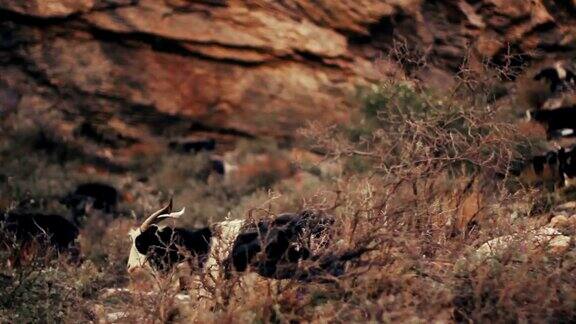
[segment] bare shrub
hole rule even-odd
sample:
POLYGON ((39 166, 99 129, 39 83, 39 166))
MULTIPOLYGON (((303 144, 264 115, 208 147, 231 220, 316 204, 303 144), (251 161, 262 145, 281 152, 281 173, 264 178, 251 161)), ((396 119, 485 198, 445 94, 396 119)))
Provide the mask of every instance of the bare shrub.
MULTIPOLYGON (((544 293, 538 293, 551 278, 546 272, 558 266, 546 257, 545 250, 517 266, 508 266, 504 259, 497 276, 484 276, 477 270, 464 274, 455 272, 454 266, 469 246, 475 246, 492 238, 521 231, 537 225, 526 219, 515 220, 511 215, 521 213, 520 206, 534 204, 535 197, 526 189, 510 187, 500 180, 509 178, 508 171, 514 161, 523 157, 532 145, 519 135, 514 126, 501 118, 501 114, 483 100, 438 95, 426 90, 418 90, 414 85, 402 82, 385 84, 368 91, 363 111, 355 116, 348 126, 313 124, 304 132, 308 137, 317 139, 315 148, 345 161, 347 172, 337 188, 339 201, 334 210, 339 217, 340 227, 346 229, 337 235, 357 244, 363 238, 370 238, 378 246, 351 273, 365 269, 363 275, 354 278, 354 283, 369 282, 368 286, 383 289, 369 295, 351 287, 362 306, 350 311, 350 301, 336 300, 330 304, 341 305, 330 309, 329 314, 343 306, 346 320, 405 320, 410 317, 459 321, 491 321, 551 319, 561 314, 571 317, 570 304, 553 302, 565 294, 572 294, 573 290, 560 281, 552 281, 556 290, 547 288, 544 293), (549 307, 548 313, 541 308, 517 307, 541 302, 549 307), (539 276, 527 275, 538 270, 539 276), (380 307, 366 307, 372 303, 380 307), (503 284, 507 279, 513 284, 503 284), (449 312, 454 306, 456 313, 449 312)), ((561 277, 571 281, 564 271, 561 277)), ((345 279, 342 285, 351 284, 345 279)))
POLYGON ((97 270, 89 263, 85 263, 80 266, 75 263, 70 263, 69 256, 33 242, 23 245, 18 242, 8 233, 0 230, 0 234, 3 238, 0 253, 0 257, 3 261, 0 265, 0 279, 2 287, 0 291, 0 322, 39 322, 83 321, 90 320, 91 314, 87 303, 82 297, 98 287, 100 278, 97 270), (14 262, 14 258, 20 258, 19 262, 14 262))

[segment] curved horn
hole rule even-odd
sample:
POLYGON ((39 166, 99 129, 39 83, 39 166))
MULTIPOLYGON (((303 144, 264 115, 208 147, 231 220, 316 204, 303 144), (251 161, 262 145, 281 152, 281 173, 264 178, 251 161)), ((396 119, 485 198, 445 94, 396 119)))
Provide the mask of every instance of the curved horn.
POLYGON ((157 221, 161 221, 161 220, 170 218, 177 219, 185 213, 185 207, 184 207, 179 211, 166 214, 159 215, 157 218, 157 221))
POLYGON ((155 212, 150 216, 141 224, 140 229, 143 232, 151 225, 155 223, 158 216, 165 214, 170 213, 170 212, 172 208, 172 202, 173 204, 172 198, 171 198, 168 204, 159 210, 155 212))

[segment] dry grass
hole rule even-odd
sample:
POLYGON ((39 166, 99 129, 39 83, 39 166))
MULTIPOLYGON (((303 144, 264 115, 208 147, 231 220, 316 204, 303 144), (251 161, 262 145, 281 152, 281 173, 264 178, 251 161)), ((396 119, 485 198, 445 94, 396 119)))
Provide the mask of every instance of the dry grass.
MULTIPOLYGON (((326 153, 324 159, 342 167, 342 172, 323 175, 321 165, 279 166, 270 160, 263 162, 273 169, 297 174, 289 179, 258 179, 242 190, 217 177, 203 177, 206 156, 188 157, 168 156, 153 170, 147 170, 148 182, 138 182, 136 172, 116 181, 132 193, 132 200, 124 207, 141 217, 169 195, 175 195, 177 205, 186 205, 190 211, 183 224, 197 225, 224 218, 266 217, 279 212, 311 209, 331 214, 336 219, 330 241, 314 250, 317 255, 327 257, 360 248, 371 249, 360 258, 347 263, 344 273, 319 272, 309 281, 263 279, 251 273, 218 280, 210 286, 202 276, 187 274, 190 283, 189 298, 182 301, 174 284, 182 274, 175 272, 164 277, 143 275, 129 279, 123 269, 128 250, 125 232, 134 223, 130 218, 117 219, 109 223, 93 218, 81 238, 83 260, 76 266, 63 259, 42 260, 20 268, 12 268, 3 262, 0 266, 0 281, 10 289, 0 290, 0 322, 54 321, 77 322, 91 321, 148 322, 413 322, 574 322, 576 318, 576 251, 573 244, 561 251, 552 251, 544 244, 523 251, 517 244, 510 244, 499 256, 478 265, 471 263, 475 249, 491 239, 511 234, 520 242, 527 241, 532 229, 547 222, 549 215, 546 208, 537 208, 546 195, 537 189, 513 185, 507 171, 512 163, 527 154, 531 145, 518 136, 517 128, 501 117, 507 113, 490 106, 476 93, 472 99, 462 90, 443 95, 423 90, 411 83, 387 83, 365 91, 365 108, 353 116, 351 124, 344 126, 312 124, 302 132, 314 146, 310 149, 326 153), (105 288, 131 287, 133 292, 105 291, 105 288)), ((274 147, 252 151, 255 156, 281 150, 274 147)), ((251 165, 248 178, 258 178, 258 169, 251 165)), ((303 269, 315 269, 315 262, 302 262, 303 269)), ((13 189, 7 199, 16 199, 21 192, 13 189)), ((574 236, 574 228, 566 228, 562 233, 574 236)), ((28 187, 34 187, 34 182, 22 182, 28 187)), ((250 161, 249 155, 239 157, 250 161)))

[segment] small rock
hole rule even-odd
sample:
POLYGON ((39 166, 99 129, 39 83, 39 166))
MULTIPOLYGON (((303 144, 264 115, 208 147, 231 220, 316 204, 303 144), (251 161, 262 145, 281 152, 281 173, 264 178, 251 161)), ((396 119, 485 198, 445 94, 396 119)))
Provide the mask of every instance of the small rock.
POLYGON ((114 312, 106 314, 106 320, 110 322, 115 322, 127 317, 128 314, 125 312, 114 312))
POLYGON ((555 229, 559 228, 564 227, 570 223, 570 218, 565 215, 558 215, 553 217, 548 225, 548 227, 555 228, 555 229))
POLYGON ((558 211, 571 211, 576 210, 576 201, 571 201, 560 205, 556 206, 555 210, 558 211))
POLYGON ((560 254, 566 251, 570 246, 572 237, 564 235, 553 227, 543 227, 523 237, 516 235, 507 235, 495 238, 483 244, 468 256, 458 261, 455 266, 460 269, 473 269, 487 262, 496 261, 504 256, 508 252, 521 252, 514 256, 515 260, 522 261, 527 255, 543 246, 547 252, 554 254, 560 254), (509 250, 514 247, 514 251, 509 250))

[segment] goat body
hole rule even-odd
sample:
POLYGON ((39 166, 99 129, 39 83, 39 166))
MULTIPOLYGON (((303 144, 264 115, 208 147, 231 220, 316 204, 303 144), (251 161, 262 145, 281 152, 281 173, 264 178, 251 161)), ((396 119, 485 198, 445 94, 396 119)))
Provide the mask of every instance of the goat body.
MULTIPOLYGON (((543 124, 546 128, 548 137, 551 138, 555 136, 562 135, 568 130, 576 129, 576 106, 566 106, 550 110, 531 110, 526 112, 528 122, 532 120, 543 124)), ((568 135, 572 135, 571 131, 568 135)))
POLYGON ((512 170, 511 173, 517 176, 524 182, 532 184, 559 182, 561 186, 570 187, 576 185, 576 151, 575 147, 562 147, 556 151, 550 151, 543 155, 534 156, 522 169, 516 170, 512 170))
POLYGON ((85 202, 86 200, 90 200, 93 208, 103 210, 109 212, 115 208, 119 201, 119 192, 112 186, 107 184, 94 182, 95 183, 85 183, 80 185, 71 193, 62 199, 62 202, 70 206, 79 204, 85 202))
POLYGON ((550 91, 552 92, 561 91, 574 85, 576 81, 576 75, 570 69, 565 66, 563 66, 561 62, 559 62, 550 67, 541 70, 539 73, 534 76, 534 80, 538 81, 541 80, 547 80, 550 85, 550 91))
MULTIPOLYGON (((129 272, 146 264, 162 272, 170 269, 186 260, 193 265, 193 269, 200 269, 213 274, 222 272, 228 277, 233 271, 240 272, 252 269, 262 276, 279 279, 297 276, 299 272, 298 264, 301 259, 321 260, 312 253, 313 247, 326 243, 325 238, 330 236, 330 229, 333 223, 333 218, 309 212, 303 212, 298 214, 282 214, 274 218, 252 222, 237 220, 217 223, 212 226, 195 230, 188 230, 176 227, 162 227, 148 224, 154 221, 154 214, 140 228, 132 230, 130 235, 134 241, 128 265, 129 272)), ((335 256, 330 262, 324 262, 322 267, 328 268, 340 261, 345 261, 335 256)), ((157 212, 155 217, 169 218, 171 216, 157 212)))
POLYGON ((91 209, 95 209, 107 213, 113 213, 116 209, 120 196, 117 190, 112 186, 107 184, 95 182, 90 182, 88 183, 80 184, 75 190, 61 199, 60 202, 68 207, 71 211, 76 224, 82 224, 84 219, 91 209))
POLYGON ((257 273, 265 277, 280 278, 293 277, 297 271, 298 261, 311 258, 311 248, 310 243, 313 238, 320 240, 322 235, 328 235, 329 228, 333 223, 332 219, 305 212, 300 214, 282 214, 271 220, 266 220, 248 224, 244 227, 234 242, 230 255, 225 263, 226 273, 233 269, 240 272, 244 271, 250 267, 254 268, 257 273))
POLYGON ((560 175, 563 182, 564 186, 569 187, 576 185, 576 147, 570 147, 568 148, 562 148, 558 151, 559 159, 560 163, 559 168, 560 175))
POLYGON ((197 153, 201 151, 214 151, 216 147, 216 141, 210 137, 209 139, 189 140, 175 140, 170 142, 169 145, 170 148, 176 151, 186 153, 197 153))
POLYGON ((61 215, 48 215, 33 213, 8 213, 4 220, 4 230, 8 234, 12 234, 17 241, 23 246, 27 246, 35 242, 39 244, 41 248, 52 248, 59 253, 64 252, 69 252, 72 257, 78 257, 78 251, 75 241, 79 233, 79 229, 61 215))

